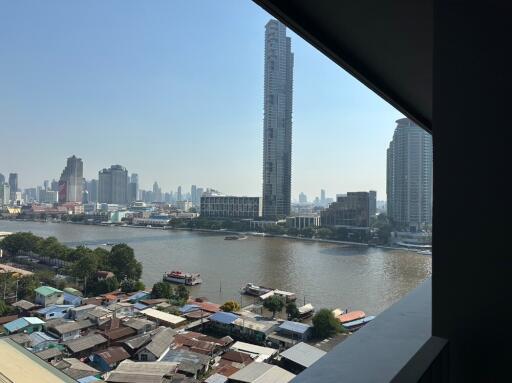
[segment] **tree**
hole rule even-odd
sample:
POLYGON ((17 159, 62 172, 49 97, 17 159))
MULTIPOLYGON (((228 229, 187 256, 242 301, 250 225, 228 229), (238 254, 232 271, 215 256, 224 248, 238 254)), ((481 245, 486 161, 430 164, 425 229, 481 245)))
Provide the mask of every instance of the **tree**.
POLYGON ((156 299, 161 298, 170 299, 172 295, 172 288, 169 283, 163 282, 158 282, 153 285, 153 286, 151 294, 152 298, 156 299))
POLYGON ((29 232, 22 232, 18 233, 12 234, 4 238, 1 244, 2 248, 11 254, 15 254, 19 251, 36 251, 39 243, 42 239, 29 232))
POLYGON ((140 291, 145 290, 145 286, 143 282, 139 280, 135 282, 135 291, 140 291))
POLYGON ((175 290, 175 297, 179 300, 184 300, 185 302, 188 300, 189 296, 189 292, 187 288, 183 285, 179 285, 175 290))
POLYGON ((272 311, 273 317, 275 317, 275 312, 279 312, 283 309, 284 305, 284 301, 279 297, 277 295, 273 295, 273 296, 267 299, 263 302, 263 307, 264 307, 270 311, 272 311))
POLYGON ((38 278, 34 275, 29 275, 31 276, 26 276, 20 279, 18 285, 18 299, 23 299, 33 301, 35 297, 35 293, 34 290, 39 286, 39 282, 38 278))
POLYGON ((12 312, 12 307, 6 304, 4 300, 0 299, 0 315, 6 315, 12 312))
POLYGON ((121 280, 120 287, 121 291, 125 293, 128 293, 136 291, 135 285, 136 281, 130 279, 126 279, 122 281, 121 280))
POLYGON ((318 338, 323 339, 336 333, 343 331, 343 329, 340 323, 334 316, 331 310, 325 308, 318 311, 314 316, 312 320, 315 334, 318 338))
POLYGON ((332 230, 328 228, 322 227, 317 230, 317 236, 320 238, 325 239, 332 238, 333 234, 332 230))
POLYGON ((289 320, 298 319, 299 317, 299 311, 295 302, 291 302, 286 305, 286 312, 289 320))
POLYGON ((307 227, 301 230, 301 235, 307 238, 311 238, 315 234, 315 230, 311 227, 307 227))
POLYGON ((121 280, 126 278, 136 280, 140 279, 142 272, 142 264, 135 259, 134 252, 132 248, 125 244, 119 244, 114 246, 113 246, 108 257, 108 265, 113 273, 121 280))
POLYGON ((222 311, 229 312, 236 312, 240 310, 241 308, 239 303, 235 301, 231 300, 224 303, 220 308, 222 311))
POLYGON ((108 278, 98 281, 93 280, 88 284, 88 288, 89 292, 88 295, 92 294, 93 295, 98 295, 103 294, 117 290, 119 288, 119 284, 118 279, 114 276, 115 277, 108 278))

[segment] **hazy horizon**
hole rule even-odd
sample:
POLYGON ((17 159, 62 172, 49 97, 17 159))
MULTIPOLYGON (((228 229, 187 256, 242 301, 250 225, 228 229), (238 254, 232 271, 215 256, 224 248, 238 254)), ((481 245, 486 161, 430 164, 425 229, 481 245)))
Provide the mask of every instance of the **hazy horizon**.
MULTIPOLYGON (((20 188, 34 187, 59 176, 69 156, 74 155, 83 159, 85 179, 97 178, 99 170, 118 163, 139 176, 141 189, 151 189, 155 180, 165 193, 181 185, 185 193, 193 183, 199 187, 211 187, 228 194, 261 196, 262 171, 264 26, 271 17, 254 3, 233 0, 213 1, 156 1, 149 3, 122 1, 75 3, 60 0, 43 2, 5 2, 0 17, 0 42, 3 54, 0 64, 0 121, 3 149, 0 153, 0 173, 18 172, 20 188)), ((386 152, 400 113, 288 29, 295 58, 294 79, 292 173, 292 200, 302 191, 312 200, 324 188, 328 197, 349 191, 376 190, 378 200, 385 200, 386 152)))

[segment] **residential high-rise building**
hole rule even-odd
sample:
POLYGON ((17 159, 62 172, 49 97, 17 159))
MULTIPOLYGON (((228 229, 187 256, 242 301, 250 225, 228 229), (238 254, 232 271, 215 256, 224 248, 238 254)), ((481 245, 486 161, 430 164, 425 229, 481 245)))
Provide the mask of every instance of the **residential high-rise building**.
POLYGON ((191 200, 193 204, 193 205, 197 205, 197 190, 196 185, 191 185, 191 200))
POLYGON ((327 204, 326 203, 326 194, 324 189, 321 189, 320 203, 323 205, 327 204))
POLYGON ((267 219, 280 219, 290 214, 291 194, 291 161, 292 139, 292 107, 293 85, 293 54, 291 50, 291 39, 286 36, 286 27, 281 23, 275 20, 271 20, 266 24, 265 41, 264 88, 264 115, 263 170, 263 216, 267 219))
POLYGON ((74 202, 82 202, 83 184, 83 161, 74 155, 67 159, 67 164, 63 171, 59 180, 59 203, 74 202))
POLYGON ((128 201, 127 195, 128 189, 128 172, 122 165, 113 165, 108 169, 104 169, 99 172, 98 185, 98 202, 103 203, 120 204, 125 205, 128 201))
POLYGON ((5 182, 0 184, 0 206, 5 205, 9 205, 11 200, 10 199, 10 188, 9 183, 5 183, 5 182))
POLYGON ((8 181, 10 189, 10 199, 11 201, 15 201, 16 199, 16 193, 18 190, 18 174, 16 173, 10 173, 9 176, 9 181, 8 181))
POLYGON ((393 223, 409 231, 416 231, 432 223, 432 136, 426 132, 412 121, 407 118, 396 120, 397 126, 387 152, 387 205, 388 215, 393 223))
POLYGON ((59 182, 54 179, 51 182, 50 187, 52 191, 58 191, 59 189, 59 182))
POLYGON ((181 201, 182 199, 182 188, 180 185, 177 190, 177 201, 181 201))

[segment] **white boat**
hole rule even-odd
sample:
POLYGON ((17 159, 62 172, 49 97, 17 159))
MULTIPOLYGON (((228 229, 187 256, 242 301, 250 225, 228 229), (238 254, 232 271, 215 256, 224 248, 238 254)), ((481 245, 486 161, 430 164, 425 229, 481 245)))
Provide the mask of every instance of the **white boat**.
POLYGON ((273 290, 271 289, 256 285, 252 283, 248 283, 243 289, 243 292, 246 294, 256 296, 260 296, 269 292, 273 290))
POLYGON ((312 304, 308 303, 298 308, 299 316, 300 319, 308 318, 314 314, 314 307, 312 304))
POLYGON ((191 286, 197 285, 203 283, 199 273, 190 273, 179 271, 173 270, 175 271, 170 271, 164 274, 163 281, 191 286))

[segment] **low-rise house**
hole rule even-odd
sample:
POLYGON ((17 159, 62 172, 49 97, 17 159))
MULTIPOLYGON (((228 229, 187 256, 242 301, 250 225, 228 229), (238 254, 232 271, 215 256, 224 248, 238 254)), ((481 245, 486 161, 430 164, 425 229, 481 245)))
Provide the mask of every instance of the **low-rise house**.
POLYGON ((54 348, 50 348, 35 352, 35 355, 44 360, 47 362, 50 362, 54 360, 61 360, 63 355, 62 352, 59 348, 55 347, 54 348))
POLYGON ((8 337, 10 339, 14 342, 23 347, 28 348, 31 346, 32 339, 31 339, 29 334, 23 333, 15 333, 17 334, 13 334, 8 337))
POLYGON ((250 340, 251 342, 260 343, 264 343, 268 335, 272 333, 278 326, 279 322, 272 320, 268 320, 263 317, 246 317, 242 316, 233 322, 233 335, 242 338, 250 340))
POLYGON ((104 350, 97 351, 93 355, 93 362, 100 370, 105 372, 110 371, 116 367, 119 363, 129 358, 130 358, 130 354, 122 347, 116 346, 118 347, 110 347, 104 350))
POLYGON ((130 295, 128 299, 129 302, 134 304, 137 303, 142 300, 147 299, 151 297, 151 292, 145 291, 139 291, 135 293, 130 295))
POLYGON ((60 305, 64 303, 64 295, 63 291, 57 289, 50 286, 42 286, 35 289, 36 298, 35 296, 35 303, 44 307, 51 305, 60 305))
POLYGON ((287 370, 297 374, 309 367, 326 354, 326 352, 308 344, 301 342, 281 353, 281 357, 282 365, 287 370))
POLYGON ((145 298, 147 299, 142 299, 138 302, 150 307, 152 307, 157 305, 161 303, 167 303, 168 301, 168 299, 162 298, 153 298, 155 299, 149 298, 145 298))
POLYGON ((72 305, 74 307, 80 306, 82 303, 82 299, 84 299, 80 296, 75 295, 68 292, 64 291, 63 296, 64 294, 64 304, 72 305))
POLYGON ((84 305, 72 308, 69 311, 69 315, 70 319, 76 320, 80 320, 85 319, 89 317, 89 312, 97 307, 96 305, 91 304, 88 304, 84 305))
POLYGON ((227 312, 221 312, 223 311, 215 313, 208 318, 210 326, 216 330, 221 332, 228 333, 228 334, 233 332, 234 322, 241 317, 233 313, 227 312))
POLYGON ((54 362, 54 366, 59 369, 64 373, 75 380, 80 380, 89 377, 99 375, 100 371, 86 364, 75 358, 65 358, 55 363, 54 362))
POLYGON ((36 315, 41 318, 47 320, 57 318, 63 318, 67 317, 70 309, 75 306, 69 305, 50 305, 40 309, 35 312, 36 315))
POLYGON ((133 329, 138 333, 136 334, 143 334, 147 332, 151 331, 156 328, 156 323, 152 321, 142 318, 131 318, 123 322, 123 325, 129 327, 133 329))
POLYGON ((71 354, 77 357, 89 355, 92 352, 98 349, 107 343, 107 339, 99 334, 91 334, 74 339, 63 343, 67 348, 71 354))
POLYGON ((206 301, 204 298, 197 298, 193 299, 189 299, 187 303, 192 304, 198 306, 202 311, 210 313, 215 313, 221 311, 220 306, 219 304, 214 303, 206 301))
POLYGON ((288 337, 294 340, 299 341, 305 341, 310 339, 313 335, 313 326, 306 324, 298 322, 288 321, 284 321, 276 330, 279 335, 288 337))
POLYGON ((106 328, 102 333, 102 335, 106 337, 110 342, 114 343, 118 343, 124 339, 131 337, 136 334, 135 330, 129 327, 125 326, 120 326, 116 328, 106 328))
POLYGON ((148 318, 154 321, 158 324, 168 326, 172 328, 177 327, 187 321, 185 318, 171 314, 151 308, 149 308, 140 312, 148 318))
POLYGON ((4 331, 6 334, 23 333, 27 333, 29 334, 36 331, 41 331, 45 322, 39 318, 33 317, 23 317, 7 323, 3 325, 4 331))
POLYGON ((26 300, 20 300, 12 304, 12 306, 17 308, 19 313, 23 316, 30 316, 32 311, 39 308, 41 306, 26 300))
POLYGON ((209 369, 211 358, 205 355, 201 354, 182 348, 170 349, 163 357, 162 361, 178 363, 177 371, 185 375, 196 379, 207 372, 209 369))
POLYGON ((112 312, 102 307, 98 306, 88 312, 88 319, 89 319, 97 325, 99 326, 109 321, 109 320, 112 316, 112 312))
POLYGON ((47 348, 56 346, 59 342, 59 339, 51 336, 44 332, 34 332, 28 336, 31 338, 31 347, 33 352, 38 352, 47 349, 47 348))
POLYGON ((176 333, 175 331, 169 328, 161 328, 158 332, 151 337, 149 342, 141 348, 135 353, 135 359, 142 361, 157 361, 161 360, 162 356, 166 354, 170 347, 173 342, 174 337, 176 333))
POLYGON ((77 339, 80 335, 80 331, 81 329, 77 322, 73 321, 65 321, 57 319, 57 320, 48 321, 46 324, 46 332, 51 335, 59 339, 60 341, 65 342, 70 340, 77 339))
POLYGON ((228 381, 231 383, 286 383, 292 380, 295 376, 295 375, 277 366, 264 363, 252 363, 230 376, 228 381))
POLYGON ((173 381, 177 367, 177 363, 165 362, 134 362, 127 360, 121 362, 116 369, 105 374, 104 378, 106 382, 125 383, 143 382, 154 383, 161 383, 173 381))
POLYGON ((0 317, 0 326, 2 326, 7 323, 11 322, 19 318, 19 315, 17 314, 13 314, 15 315, 9 315, 0 317))
POLYGON ((118 343, 126 349, 132 356, 141 348, 150 342, 152 337, 162 330, 165 327, 159 327, 147 333, 143 334, 136 335, 126 339, 124 339, 118 343))
POLYGON ((268 361, 275 357, 278 353, 278 350, 269 347, 265 347, 252 344, 244 342, 235 342, 230 349, 236 351, 244 352, 250 355, 255 361, 260 362, 268 361))
POLYGON ((252 358, 249 354, 241 352, 235 351, 228 351, 221 355, 221 359, 217 363, 216 372, 224 376, 228 377, 232 375, 247 365, 253 362, 252 358))

